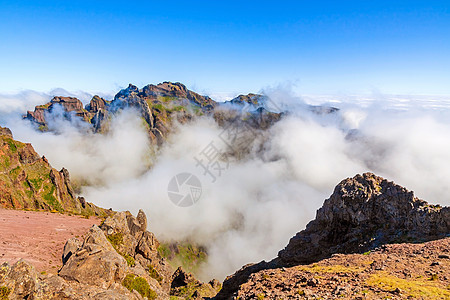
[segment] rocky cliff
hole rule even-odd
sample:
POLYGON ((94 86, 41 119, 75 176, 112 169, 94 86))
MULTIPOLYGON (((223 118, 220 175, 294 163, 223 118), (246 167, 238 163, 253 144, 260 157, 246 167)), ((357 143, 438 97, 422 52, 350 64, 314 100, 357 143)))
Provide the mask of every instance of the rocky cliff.
POLYGON ((208 97, 200 95, 187 89, 183 84, 179 83, 164 82, 157 85, 150 84, 140 89, 131 84, 127 88, 120 91, 116 94, 111 104, 109 111, 114 113, 129 106, 135 108, 140 112, 148 127, 149 136, 151 141, 155 144, 161 145, 167 137, 172 128, 172 123, 175 121, 182 123, 190 121, 194 116, 206 114, 213 110, 217 103, 208 97))
POLYGON ((56 211, 76 214, 106 216, 109 212, 94 205, 86 202, 83 198, 77 198, 74 192, 70 182, 69 172, 65 169, 58 171, 52 167, 44 156, 39 156, 30 144, 22 143, 13 139, 12 133, 9 129, 0 127, 0 206, 4 208, 56 211))
POLYGON ((309 223, 305 229, 294 236, 285 249, 279 252, 279 257, 284 265, 293 265, 301 263, 309 263, 329 256, 333 253, 343 253, 364 252, 384 244, 410 241, 419 242, 446 237, 450 232, 450 208, 437 205, 431 205, 424 201, 415 197, 413 192, 392 182, 370 173, 366 173, 342 181, 335 189, 331 196, 318 211, 315 220, 309 223))
POLYGON ((195 279, 192 274, 186 273, 180 267, 175 271, 170 267, 166 260, 158 254, 158 241, 152 233, 146 230, 147 226, 147 217, 140 210, 136 218, 128 212, 120 212, 106 219, 99 227, 94 225, 82 241, 75 238, 68 240, 64 248, 62 259, 63 266, 56 275, 37 274, 33 266, 22 260, 11 266, 5 262, 0 268, 0 291, 10 299, 166 299, 170 296, 188 298, 210 297, 215 295, 220 288, 220 284, 216 280, 209 283, 203 283, 195 279))
POLYGON ((88 105, 84 108, 82 103, 79 99, 72 97, 54 97, 49 103, 35 107, 34 111, 28 111, 26 116, 24 118, 36 123, 42 131, 48 130, 48 116, 58 108, 62 109, 62 117, 71 121, 74 118, 78 118, 85 122, 92 123, 98 130, 98 121, 102 119, 109 103, 98 96, 94 96, 88 105))
POLYGON ((249 280, 252 274, 265 270, 313 263, 330 257, 336 253, 363 253, 387 244, 405 242, 422 242, 444 238, 450 235, 450 208, 431 205, 426 202, 415 197, 413 192, 392 182, 370 173, 366 173, 352 178, 347 178, 337 185, 331 197, 327 199, 317 213, 316 218, 307 225, 306 229, 296 234, 285 248, 279 252, 278 257, 270 262, 263 262, 246 266, 225 280, 222 291, 218 294, 218 299, 225 299, 234 295, 241 285, 249 280))

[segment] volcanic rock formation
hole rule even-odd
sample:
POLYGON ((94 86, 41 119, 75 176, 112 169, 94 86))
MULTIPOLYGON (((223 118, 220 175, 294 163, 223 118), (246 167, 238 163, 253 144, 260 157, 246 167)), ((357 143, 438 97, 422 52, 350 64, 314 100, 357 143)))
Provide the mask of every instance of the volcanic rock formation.
POLYGON ((450 235, 450 208, 437 205, 431 205, 426 202, 415 197, 413 192, 392 182, 370 173, 365 173, 342 181, 336 187, 332 195, 317 212, 316 219, 310 222, 303 231, 296 234, 290 241, 286 248, 280 251, 277 258, 269 262, 262 262, 245 266, 224 281, 222 290, 216 298, 224 299, 235 295, 240 286, 249 280, 252 274, 265 270, 289 267, 316 262, 329 257, 336 253, 361 253, 373 250, 385 244, 404 242, 424 242, 444 238, 450 235))
POLYGON ((415 197, 413 192, 394 183, 370 173, 366 173, 342 181, 335 189, 331 196, 318 211, 315 219, 307 225, 306 229, 296 234, 290 241, 286 248, 279 253, 282 265, 294 265, 302 263, 309 263, 329 256, 334 253, 345 253, 364 252, 375 248, 381 245, 396 242, 421 242, 446 237, 450 232, 450 208, 437 205, 431 205, 426 202, 415 197))
POLYGON ((191 298, 194 294, 200 297, 214 296, 220 287, 217 281, 205 284, 195 279, 192 274, 186 273, 180 268, 175 272, 165 259, 159 255, 157 250, 159 243, 153 234, 147 230, 147 219, 143 211, 139 211, 136 218, 128 212, 119 212, 108 218, 99 227, 95 225, 91 228, 83 241, 73 238, 68 240, 65 246, 62 258, 63 266, 59 271, 58 275, 51 275, 37 274, 33 266, 22 260, 11 266, 6 263, 0 266, 0 291, 11 299, 145 299, 166 299, 174 293, 191 298))
POLYGON ((131 84, 117 93, 112 101, 107 101, 95 95, 84 109, 80 100, 70 97, 54 97, 48 104, 37 106, 33 112, 29 111, 24 118, 29 120, 38 125, 41 130, 52 130, 49 126, 49 117, 56 107, 60 106, 63 111, 62 117, 69 120, 76 118, 90 124, 92 129, 96 132, 102 132, 108 129, 108 114, 114 114, 126 108, 134 108, 140 113, 147 127, 150 140, 156 145, 161 145, 171 131, 174 120, 182 124, 188 122, 196 117, 204 115, 213 115, 219 125, 224 126, 236 121, 248 123, 254 128, 266 129, 281 118, 280 112, 271 112, 263 108, 268 98, 264 96, 255 94, 241 95, 230 101, 223 103, 216 102, 207 96, 203 96, 188 89, 181 83, 164 82, 156 85, 149 84, 141 89, 131 84), (244 105, 248 106, 242 112, 244 105))

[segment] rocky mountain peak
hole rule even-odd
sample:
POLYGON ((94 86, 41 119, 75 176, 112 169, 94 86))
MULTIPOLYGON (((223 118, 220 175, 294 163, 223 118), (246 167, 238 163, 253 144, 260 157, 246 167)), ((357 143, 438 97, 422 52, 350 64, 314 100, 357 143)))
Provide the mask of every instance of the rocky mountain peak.
POLYGON ((165 81, 167 82, 160 83, 156 85, 152 84, 148 84, 141 89, 131 83, 127 88, 120 91, 115 95, 114 99, 124 99, 128 97, 135 96, 143 98, 154 97, 172 97, 188 99, 188 95, 193 92, 189 91, 186 86, 178 82, 174 83, 165 81))
POLYGON ((56 105, 62 106, 63 111, 63 115, 66 119, 70 119, 74 116, 78 117, 87 122, 91 120, 95 114, 90 112, 83 107, 83 103, 78 99, 73 97, 68 97, 56 96, 51 99, 51 101, 43 105, 36 106, 34 111, 28 111, 26 116, 23 117, 43 127, 41 129, 47 129, 48 123, 47 118, 47 114, 52 112, 56 105))
POLYGON ((166 81, 167 82, 160 83, 156 85, 150 84, 144 87, 143 90, 144 94, 151 96, 156 95, 154 94, 166 95, 166 96, 171 94, 175 96, 186 97, 189 91, 186 87, 186 86, 178 82, 174 83, 166 81))
POLYGON ((3 127, 0 126, 0 136, 7 136, 11 138, 13 138, 13 136, 11 130, 9 128, 3 127))
POLYGON ((74 97, 69 97, 55 96, 51 101, 52 104, 59 104, 63 106, 64 106, 65 110, 68 111, 76 111, 81 110, 83 109, 83 105, 81 101, 78 99, 74 97))
POLYGON ((94 95, 90 102, 86 107, 86 110, 92 113, 96 113, 105 110, 108 105, 108 102, 104 99, 98 96, 99 95, 94 95))
POLYGON ((114 100, 129 97, 135 95, 139 93, 139 88, 136 86, 130 83, 127 88, 121 90, 115 95, 114 100))
POLYGON ((387 243, 407 241, 423 241, 445 237, 450 231, 450 208, 431 205, 424 201, 415 197, 413 192, 392 182, 370 173, 365 173, 344 180, 339 183, 331 196, 317 212, 316 219, 309 223, 306 228, 293 237, 285 249, 279 252, 279 257, 284 264, 291 265, 302 263, 307 263, 330 256, 333 253, 349 253, 366 251, 387 243))
POLYGON ((262 106, 267 99, 267 97, 263 95, 259 94, 250 93, 246 95, 240 95, 229 101, 230 103, 240 105, 249 104, 255 106, 256 108, 262 106))
POLYGON ((218 295, 216 299, 227 299, 237 291, 239 287, 256 273, 265 270, 289 267, 308 264, 329 258, 334 254, 363 253, 376 249, 385 244, 408 242, 422 242, 444 238, 450 235, 450 207, 442 207, 438 205, 430 205, 425 201, 417 198, 412 191, 371 173, 363 173, 343 180, 336 186, 332 195, 328 198, 317 212, 316 218, 307 225, 305 230, 299 232, 291 239, 286 247, 278 253, 278 257, 271 261, 247 265, 231 276, 227 277, 223 284, 223 288, 218 295))

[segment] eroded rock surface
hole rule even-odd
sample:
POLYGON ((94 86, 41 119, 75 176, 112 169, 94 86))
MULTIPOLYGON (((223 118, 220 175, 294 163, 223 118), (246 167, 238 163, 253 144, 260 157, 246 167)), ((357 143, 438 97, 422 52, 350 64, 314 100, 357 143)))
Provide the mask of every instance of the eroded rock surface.
POLYGON ((331 196, 317 212, 316 219, 310 222, 305 229, 292 238, 286 248, 279 253, 282 264, 291 265, 302 263, 309 263, 329 256, 334 253, 343 253, 364 252, 386 243, 414 241, 419 242, 446 237, 450 232, 450 208, 431 205, 424 201, 415 197, 413 192, 392 182, 370 173, 366 173, 344 180, 337 186, 331 196))
POLYGON ((236 294, 236 299, 364 299, 450 299, 450 291, 448 287, 450 283, 450 258, 450 237, 438 240, 419 244, 396 244, 384 245, 372 251, 361 254, 336 254, 331 257, 312 264, 265 270, 252 274, 246 282, 240 286, 236 294))
POLYGON ((147 230, 147 219, 143 211, 139 211, 137 218, 128 212, 119 212, 107 218, 99 227, 95 225, 91 227, 83 241, 73 238, 69 239, 65 245, 62 257, 63 266, 56 275, 38 274, 32 265, 22 260, 11 266, 5 262, 0 268, 0 286, 10 299, 140 299, 167 299, 172 295, 190 298, 213 297, 220 288, 220 284, 215 280, 210 283, 203 283, 194 278, 192 274, 186 273, 180 268, 175 271, 158 253, 159 242, 153 234, 147 230))
POLYGON ((85 215, 107 216, 110 212, 87 202, 82 203, 81 199, 77 198, 71 186, 69 172, 64 167, 60 172, 52 167, 44 156, 40 156, 36 153, 31 144, 23 143, 13 139, 10 129, 2 128, 0 132, 0 206, 4 208, 44 210, 71 213, 85 215))
POLYGON ((387 244, 405 242, 424 242, 444 238, 450 235, 450 208, 437 205, 431 205, 424 201, 415 197, 413 192, 392 182, 371 173, 366 173, 344 180, 339 183, 330 197, 317 212, 316 219, 310 222, 303 231, 296 234, 290 241, 286 248, 280 251, 277 258, 269 262, 262 262, 245 266, 234 274, 226 278, 217 299, 226 299, 237 295, 238 288, 248 281, 255 273, 316 262, 327 258, 336 253, 363 253, 387 244))

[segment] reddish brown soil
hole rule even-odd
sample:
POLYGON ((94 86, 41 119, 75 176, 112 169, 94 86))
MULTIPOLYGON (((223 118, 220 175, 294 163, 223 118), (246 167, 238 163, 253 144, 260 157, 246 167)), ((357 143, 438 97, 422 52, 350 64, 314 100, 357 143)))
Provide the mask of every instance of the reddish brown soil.
POLYGON ((336 254, 315 264, 295 266, 296 267, 265 270, 252 274, 247 282, 240 286, 237 297, 239 299, 373 299, 450 299, 450 238, 446 238, 421 244, 394 244, 384 246, 377 250, 363 254, 336 254))
POLYGON ((44 212, 9 210, 0 208, 0 264, 6 261, 12 264, 22 258, 34 265, 39 272, 45 271, 49 273, 56 273, 60 266, 62 265, 61 258, 64 246, 67 240, 72 237, 82 237, 93 224, 100 224, 101 220, 97 218, 93 217, 89 219, 77 216, 69 216, 56 213, 44 212))

